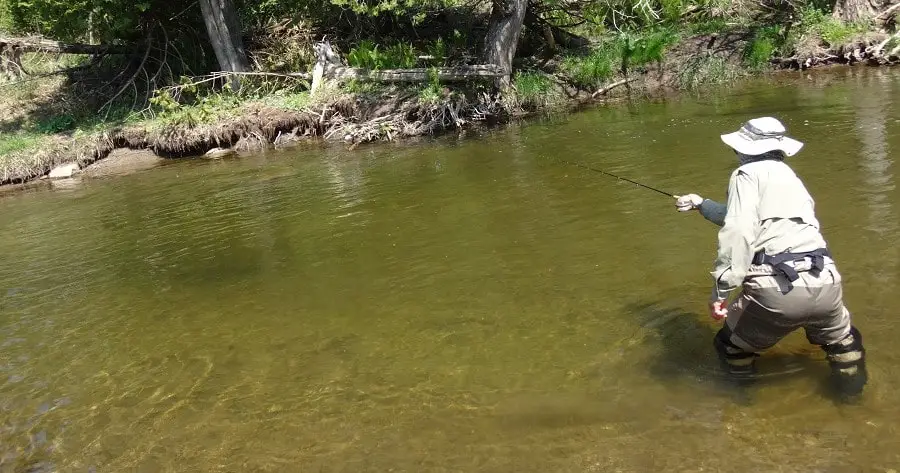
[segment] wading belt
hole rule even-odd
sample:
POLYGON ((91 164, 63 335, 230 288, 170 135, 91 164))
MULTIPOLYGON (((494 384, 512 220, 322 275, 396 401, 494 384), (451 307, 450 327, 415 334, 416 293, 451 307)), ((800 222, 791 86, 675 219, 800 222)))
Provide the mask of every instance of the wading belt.
POLYGON ((761 251, 757 252, 754 256, 752 263, 756 265, 766 264, 771 266, 776 274, 783 274, 788 280, 787 289, 788 293, 793 287, 791 283, 799 278, 798 271, 788 263, 801 261, 808 257, 811 259, 812 265, 810 269, 815 269, 818 273, 824 269, 826 256, 831 257, 831 255, 827 248, 821 248, 812 251, 799 253, 790 253, 786 252, 773 255, 768 255, 761 251))

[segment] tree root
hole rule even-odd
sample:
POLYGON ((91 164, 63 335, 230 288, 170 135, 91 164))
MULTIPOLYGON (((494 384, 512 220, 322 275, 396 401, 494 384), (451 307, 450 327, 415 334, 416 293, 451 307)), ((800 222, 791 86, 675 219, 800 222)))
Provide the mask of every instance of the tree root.
POLYGON ((771 61, 776 67, 794 69, 805 70, 812 67, 836 64, 850 65, 855 64, 884 65, 891 65, 900 64, 900 33, 883 38, 878 41, 860 41, 836 47, 828 48, 818 47, 815 51, 786 58, 776 58, 771 61), (886 51, 886 46, 893 41, 899 44, 886 51))

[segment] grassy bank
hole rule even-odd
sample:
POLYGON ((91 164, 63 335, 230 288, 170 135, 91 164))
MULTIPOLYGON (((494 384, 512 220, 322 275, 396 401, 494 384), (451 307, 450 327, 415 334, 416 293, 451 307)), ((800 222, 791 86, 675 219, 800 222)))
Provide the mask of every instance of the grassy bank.
MULTIPOLYGON (((434 77, 420 84, 389 85, 351 80, 331 85, 313 95, 306 80, 277 75, 278 70, 310 70, 313 34, 306 28, 271 26, 252 44, 259 68, 277 71, 267 75, 241 77, 239 91, 212 77, 183 77, 179 83, 139 91, 139 86, 98 88, 103 72, 85 77, 79 68, 88 57, 63 56, 63 62, 46 55, 25 55, 29 76, 18 82, 0 83, 0 183, 21 182, 44 175, 54 166, 71 160, 87 166, 117 148, 148 149, 164 157, 198 156, 214 148, 249 150, 316 137, 355 146, 362 143, 438 133, 458 128, 498 123, 538 113, 557 113, 588 104, 630 95, 655 95, 731 82, 740 77, 785 68, 803 68, 835 63, 895 64, 900 41, 889 33, 894 26, 842 22, 814 3, 783 16, 730 1, 698 11, 681 6, 676 21, 663 21, 616 30, 589 24, 571 29, 584 42, 575 46, 547 45, 526 35, 521 42, 509 88, 499 93, 490 81, 476 80, 460 83, 441 83, 434 77), (118 89, 125 99, 106 97, 118 89), (64 68, 67 74, 52 74, 64 68)), ((348 66, 372 69, 451 66, 466 63, 477 49, 474 32, 453 34, 415 41, 397 37, 378 43, 366 38, 345 44, 342 56, 348 66)))

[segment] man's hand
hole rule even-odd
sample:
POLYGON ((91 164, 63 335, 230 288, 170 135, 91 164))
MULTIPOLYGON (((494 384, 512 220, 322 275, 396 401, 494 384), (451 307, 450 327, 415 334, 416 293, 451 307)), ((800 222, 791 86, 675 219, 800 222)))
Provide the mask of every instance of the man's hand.
POLYGON ((727 317, 728 310, 726 304, 726 300, 717 300, 709 303, 709 310, 711 318, 718 321, 723 319, 727 317))
POLYGON ((704 199, 700 196, 696 194, 689 194, 681 196, 676 196, 676 209, 681 212, 684 212, 696 209, 701 205, 704 199))

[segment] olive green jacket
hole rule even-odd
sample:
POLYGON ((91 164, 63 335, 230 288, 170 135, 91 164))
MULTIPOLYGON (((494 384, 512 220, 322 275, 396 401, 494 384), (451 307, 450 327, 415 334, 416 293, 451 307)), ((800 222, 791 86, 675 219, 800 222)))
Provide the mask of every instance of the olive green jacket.
POLYGON ((786 252, 804 252, 826 247, 826 243, 819 230, 819 223, 815 216, 814 201, 801 181, 786 163, 776 160, 763 160, 742 165, 731 174, 725 204, 706 199, 699 207, 700 213, 708 220, 720 226, 718 237, 718 252, 711 274, 715 281, 710 300, 725 300, 733 289, 741 285, 746 277, 755 253, 762 250, 771 255, 786 252))

